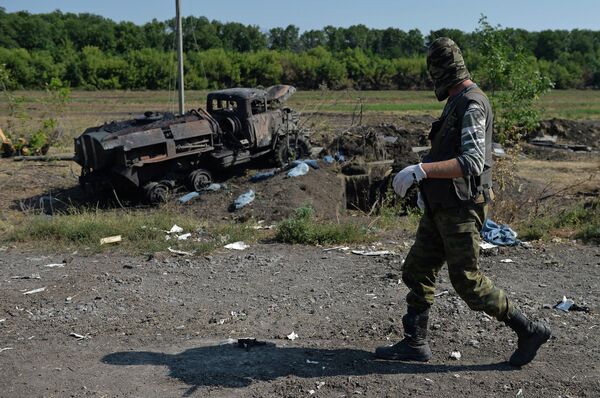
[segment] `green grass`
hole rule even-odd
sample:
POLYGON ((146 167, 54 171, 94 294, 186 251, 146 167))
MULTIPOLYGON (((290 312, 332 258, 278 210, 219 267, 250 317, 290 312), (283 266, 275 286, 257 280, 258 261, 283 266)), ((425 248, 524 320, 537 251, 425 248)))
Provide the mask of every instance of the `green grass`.
POLYGON ((327 244, 350 243, 359 243, 371 241, 372 237, 365 226, 361 226, 351 223, 346 223, 316 222, 313 216, 314 210, 308 206, 297 209, 293 216, 283 221, 278 225, 275 240, 282 243, 301 244, 327 244))
POLYGON ((263 232, 255 230, 250 224, 234 224, 208 225, 204 222, 195 220, 188 215, 160 210, 147 211, 95 210, 72 210, 66 213, 52 216, 38 215, 25 220, 9 229, 2 240, 6 242, 22 243, 48 249, 62 250, 75 248, 93 252, 116 249, 132 253, 150 253, 165 250, 169 247, 180 250, 191 251, 197 254, 204 254, 229 243, 241 240, 248 242, 256 241, 263 232), (178 224, 186 232, 192 232, 192 237, 185 241, 178 241, 174 238, 165 240, 166 233, 174 224, 178 224), (123 241, 117 244, 100 245, 100 238, 121 234, 123 241), (202 240, 198 240, 198 231, 202 231, 202 240))
POLYGON ((556 212, 547 212, 523 223, 519 226, 520 238, 527 240, 548 239, 554 236, 565 236, 571 238, 580 239, 586 242, 595 242, 600 243, 600 199, 589 202, 576 204, 572 207, 556 212))

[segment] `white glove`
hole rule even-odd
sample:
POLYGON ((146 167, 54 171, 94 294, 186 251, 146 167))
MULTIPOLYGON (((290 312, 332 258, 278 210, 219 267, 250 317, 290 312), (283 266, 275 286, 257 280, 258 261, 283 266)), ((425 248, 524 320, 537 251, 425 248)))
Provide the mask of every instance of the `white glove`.
POLYGON ((393 183, 393 187, 395 192, 403 198, 406 194, 407 190, 415 183, 419 183, 422 179, 427 178, 427 176, 420 163, 413 165, 409 166, 400 171, 394 178, 393 183))
POLYGON ((420 210, 425 211, 425 203, 423 199, 422 195, 420 191, 418 191, 417 198, 417 205, 420 210))

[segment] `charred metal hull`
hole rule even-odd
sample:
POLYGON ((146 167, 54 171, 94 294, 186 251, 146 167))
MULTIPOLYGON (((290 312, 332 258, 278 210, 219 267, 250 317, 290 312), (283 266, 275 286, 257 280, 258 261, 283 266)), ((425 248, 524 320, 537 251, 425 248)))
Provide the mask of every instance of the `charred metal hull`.
POLYGON ((122 191, 134 189, 156 179, 175 178, 177 173, 184 173, 196 167, 200 167, 200 162, 206 153, 214 151, 218 143, 218 126, 213 119, 198 112, 193 112, 177 117, 170 114, 147 114, 143 117, 121 122, 115 122, 87 129, 81 136, 75 139, 75 161, 82 166, 83 172, 80 181, 83 186, 96 189, 107 182, 111 183, 122 191))
POLYGON ((297 113, 280 103, 296 90, 290 86, 275 86, 267 90, 238 88, 211 92, 207 97, 207 111, 200 109, 178 116, 168 113, 163 114, 147 112, 142 116, 129 120, 110 123, 88 129, 75 140, 75 160, 82 168, 80 183, 86 191, 93 193, 110 188, 126 194, 143 193, 148 201, 153 203, 163 201, 167 193, 184 182, 192 190, 200 190, 211 181, 211 174, 217 170, 242 164, 269 153, 278 155, 287 154, 288 143, 290 134, 298 135, 297 113))

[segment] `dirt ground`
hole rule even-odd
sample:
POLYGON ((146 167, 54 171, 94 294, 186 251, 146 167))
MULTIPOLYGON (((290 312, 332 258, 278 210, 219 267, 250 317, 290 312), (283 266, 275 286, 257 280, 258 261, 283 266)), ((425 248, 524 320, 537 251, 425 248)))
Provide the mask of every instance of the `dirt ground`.
POLYGON ((0 258, 0 359, 0 397, 258 397, 357 396, 380 397, 412 396, 533 397, 598 397, 600 348, 597 289, 600 276, 600 247, 571 244, 538 244, 531 248, 506 248, 496 255, 482 257, 482 268, 530 317, 547 321, 554 334, 535 362, 518 371, 505 363, 515 345, 515 335, 506 327, 480 313, 470 311, 452 289, 446 271, 442 272, 429 330, 434 357, 427 365, 377 360, 373 356, 374 347, 401 339, 401 320, 407 288, 399 281, 400 265, 411 239, 407 235, 381 245, 397 252, 387 257, 364 257, 341 251, 325 252, 316 246, 256 245, 243 252, 222 251, 207 257, 173 257, 165 255, 147 258, 108 254, 88 257, 27 252, 5 247, 0 258), (551 308, 563 295, 592 308, 593 313, 563 312, 551 308), (248 336, 270 344, 245 349, 229 342, 248 336), (458 361, 448 358, 451 351, 460 351, 463 357, 458 361), (43 287, 47 290, 27 296, 24 292, 43 287), (64 267, 50 268, 45 264, 67 262, 64 267), (293 332, 299 336, 293 342, 285 337, 293 332))
MULTIPOLYGON (((406 288, 399 280, 401 263, 414 237, 407 231, 391 231, 373 244, 373 248, 393 250, 394 256, 366 257, 336 250, 325 252, 323 248, 260 243, 240 252, 222 250, 205 257, 178 257, 160 252, 148 257, 128 256, 118 252, 91 255, 35 250, 0 243, 0 397, 337 397, 458 396, 485 397, 599 397, 600 385, 600 351, 599 322, 600 246, 569 242, 534 242, 532 248, 507 248, 481 258, 482 269, 532 318, 545 320, 552 326, 553 336, 535 362, 519 371, 506 364, 517 340, 508 328, 482 314, 470 311, 452 289, 446 271, 442 272, 430 327, 433 360, 426 364, 379 361, 372 356, 376 346, 401 340, 406 288), (561 312, 551 307, 564 296, 592 309, 592 313, 561 312), (252 337, 268 344, 240 349, 237 338, 252 337), (460 351, 463 357, 458 361, 448 358, 452 351, 460 351), (299 336, 293 341, 286 337, 293 332, 299 336), (43 287, 43 292, 24 294, 43 287)), ((227 191, 205 195, 188 205, 200 219, 211 215, 215 221, 252 218, 278 221, 303 204, 312 203, 321 219, 336 220, 343 211, 343 190, 335 164, 294 180, 278 176, 256 184, 247 181, 252 170, 229 179, 227 191), (251 187, 258 193, 253 205, 234 214, 227 210, 234 198, 251 187)), ((49 207, 84 203, 76 184, 79 170, 71 163, 21 163, 0 159, 0 221, 21 220, 49 207)), ((547 151, 527 153, 519 161, 519 190, 525 199, 548 194, 557 202, 571 203, 586 195, 597 195, 600 184, 599 135, 587 142, 596 152, 549 155, 547 151)), ((349 115, 326 115, 325 121, 336 129, 313 139, 327 149, 342 148, 352 155, 364 150, 355 134, 378 132, 401 139, 387 148, 395 155, 406 152, 408 145, 420 145, 432 117, 382 116, 365 128, 352 126, 349 115), (350 139, 339 145, 338 139, 348 132, 350 139)), ((571 135, 554 121, 548 128, 559 129, 561 142, 577 141, 580 134, 571 135)), ((521 212, 530 204, 523 202, 521 212)))

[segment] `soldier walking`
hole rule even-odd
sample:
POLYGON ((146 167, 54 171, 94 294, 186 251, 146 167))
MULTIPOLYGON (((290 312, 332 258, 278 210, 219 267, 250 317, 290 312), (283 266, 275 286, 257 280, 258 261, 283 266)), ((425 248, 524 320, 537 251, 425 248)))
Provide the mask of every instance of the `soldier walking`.
POLYGON ((540 347, 549 339, 551 332, 546 323, 529 321, 513 304, 502 290, 494 286, 493 282, 482 273, 478 266, 480 231, 487 215, 488 205, 493 198, 492 185, 492 142, 493 116, 490 103, 483 92, 471 79, 458 46, 450 38, 439 38, 429 46, 427 60, 428 71, 434 83, 435 94, 439 102, 448 99, 440 119, 433 124, 429 137, 432 145, 429 153, 421 163, 406 167, 395 176, 393 186, 396 193, 403 197, 413 184, 419 184, 419 206, 425 210, 416 234, 416 240, 403 264, 402 279, 410 290, 407 296, 407 313, 402 317, 405 338, 393 346, 377 348, 376 355, 381 359, 427 361, 433 356, 426 340, 430 307, 434 301, 436 278, 444 262, 448 264, 449 277, 455 290, 472 310, 484 312, 509 326, 518 335, 518 346, 509 361, 512 366, 522 366, 532 361, 540 347))

